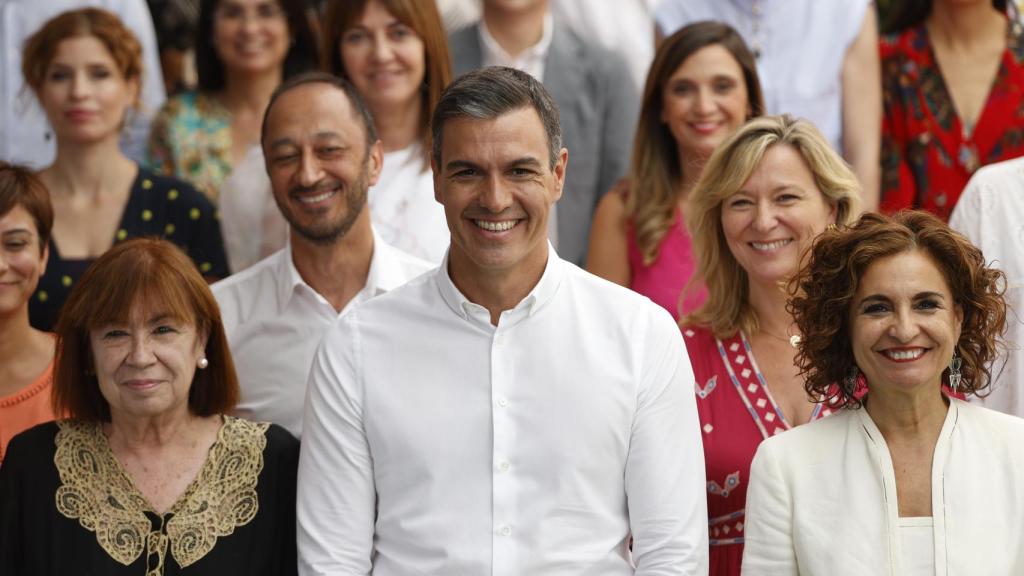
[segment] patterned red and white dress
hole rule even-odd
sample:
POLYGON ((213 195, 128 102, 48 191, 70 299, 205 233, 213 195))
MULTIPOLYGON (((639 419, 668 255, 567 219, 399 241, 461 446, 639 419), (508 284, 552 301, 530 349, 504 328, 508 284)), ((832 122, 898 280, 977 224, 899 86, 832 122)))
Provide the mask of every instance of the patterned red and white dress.
MULTIPOLYGON (((739 576, 743 551, 745 517, 744 512, 750 465, 760 441, 791 428, 769 392, 746 336, 740 331, 728 339, 718 340, 707 327, 687 326, 682 329, 696 383, 697 405, 702 433, 706 468, 710 547, 710 576, 739 576)), ((819 403, 812 412, 811 421, 830 415, 833 411, 819 403)))

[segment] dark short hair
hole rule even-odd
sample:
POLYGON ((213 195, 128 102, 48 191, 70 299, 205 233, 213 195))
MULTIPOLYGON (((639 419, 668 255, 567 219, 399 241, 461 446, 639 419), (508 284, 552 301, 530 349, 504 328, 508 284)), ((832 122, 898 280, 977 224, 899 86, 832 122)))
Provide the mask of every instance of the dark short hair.
POLYGON ((35 173, 25 167, 7 163, 0 159, 0 216, 5 215, 18 206, 24 208, 32 218, 35 223, 40 252, 46 247, 49 241, 54 218, 53 210, 48 190, 35 173))
MULTIPOLYGON (((275 0, 285 14, 292 42, 283 64, 282 74, 285 79, 302 72, 315 69, 319 60, 315 38, 306 13, 304 0, 275 0)), ((213 45, 213 34, 216 9, 222 0, 201 0, 196 34, 195 53, 196 70, 199 90, 207 93, 219 91, 225 87, 226 77, 224 66, 213 45)))
POLYGON ((56 328, 58 342, 52 397, 55 413, 90 421, 110 421, 110 407, 102 395, 94 370, 89 331, 111 323, 126 322, 133 305, 138 303, 148 309, 156 307, 176 318, 193 324, 199 333, 207 334, 205 354, 210 366, 196 372, 189 392, 188 403, 191 414, 204 416, 226 413, 233 409, 239 398, 239 386, 218 306, 206 282, 190 258, 171 242, 152 238, 135 238, 116 245, 97 259, 74 285, 62 309, 56 328))
POLYGON ((267 122, 272 109, 279 98, 285 94, 301 86, 313 84, 324 84, 342 91, 348 99, 354 111, 354 115, 362 122, 366 136, 366 142, 367 148, 379 139, 372 116, 365 102, 354 86, 348 80, 323 72, 314 71, 303 73, 288 79, 280 85, 272 94, 265 110, 261 126, 261 143, 266 137, 267 122))
POLYGON ((431 122, 432 138, 432 156, 435 163, 440 167, 443 129, 448 120, 458 118, 493 119, 512 111, 528 107, 536 111, 545 129, 549 151, 549 167, 553 169, 558 160, 562 139, 558 107, 551 95, 538 80, 526 73, 512 68, 495 66, 475 70, 456 79, 444 92, 433 113, 431 122))
MULTIPOLYGON (((962 379, 959 389, 969 395, 986 389, 991 381, 990 365, 998 353, 1006 322, 1006 304, 1003 297, 1007 279, 1002 271, 987 266, 981 251, 935 216, 924 211, 904 211, 892 217, 866 212, 854 225, 825 231, 816 240, 807 263, 793 281, 789 309, 802 336, 795 361, 806 378, 805 387, 811 398, 822 398, 832 406, 860 406, 855 391, 838 386, 855 365, 851 338, 850 307, 860 281, 869 266, 880 259, 914 250, 925 252, 939 269, 950 288, 953 299, 963 310, 961 333, 956 349, 962 357, 962 379)), ((948 368, 943 375, 943 383, 948 383, 948 368)))

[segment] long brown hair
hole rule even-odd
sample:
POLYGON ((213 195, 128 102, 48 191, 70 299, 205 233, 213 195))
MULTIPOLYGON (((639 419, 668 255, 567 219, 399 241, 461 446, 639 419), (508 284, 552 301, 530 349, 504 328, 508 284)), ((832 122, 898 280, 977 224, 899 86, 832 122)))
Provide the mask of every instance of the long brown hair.
POLYGON ((702 48, 713 45, 721 45, 734 57, 742 70, 748 96, 748 105, 751 117, 761 116, 764 112, 764 102, 753 55, 737 32, 729 26, 720 22, 706 21, 688 25, 667 38, 658 48, 646 80, 631 161, 629 195, 626 202, 626 214, 633 224, 637 244, 646 264, 650 264, 656 259, 661 241, 672 225, 678 200, 677 187, 682 177, 682 167, 679 162, 678 145, 667 126, 661 119, 665 86, 674 72, 691 56, 702 48))
POLYGON ((434 0, 329 0, 323 25, 321 58, 323 70, 352 81, 344 67, 340 52, 340 41, 343 33, 361 18, 368 3, 372 1, 379 1, 386 10, 401 22, 414 30, 424 43, 425 60, 424 89, 419 130, 424 156, 424 169, 429 169, 429 156, 432 144, 429 122, 433 110, 441 98, 442 93, 452 79, 452 67, 446 33, 434 0))

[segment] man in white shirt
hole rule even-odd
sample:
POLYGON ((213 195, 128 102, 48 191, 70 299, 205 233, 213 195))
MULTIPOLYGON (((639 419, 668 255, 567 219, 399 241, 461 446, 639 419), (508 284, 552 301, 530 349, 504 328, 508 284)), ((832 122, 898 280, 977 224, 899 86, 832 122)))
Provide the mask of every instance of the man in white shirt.
POLYGON ((365 104, 350 83, 327 74, 311 73, 295 77, 281 85, 273 95, 265 113, 261 141, 275 201, 290 226, 289 245, 245 271, 215 284, 212 288, 222 312, 224 326, 243 393, 236 413, 246 417, 280 424, 299 437, 302 432, 302 408, 309 369, 317 345, 327 328, 359 303, 394 288, 430 269, 431 265, 385 244, 372 230, 368 209, 364 209, 368 188, 376 182, 382 167, 383 149, 365 104))
POLYGON ((150 121, 166 100, 153 22, 145 0, 0 0, 0 160, 28 165, 34 168, 43 168, 53 163, 56 148, 45 114, 30 90, 24 90, 24 79, 21 71, 22 49, 24 41, 47 21, 65 11, 87 7, 103 8, 117 15, 138 38, 142 46, 143 66, 143 77, 140 109, 130 111, 126 119, 127 126, 121 142, 123 152, 134 160, 142 162, 148 138, 150 121))
POLYGON ((549 219, 549 238, 564 258, 579 265, 585 261, 593 212, 601 197, 627 173, 639 107, 639 90, 630 79, 630 72, 623 56, 577 34, 564 22, 551 14, 548 0, 484 0, 482 21, 450 35, 449 44, 456 75, 487 66, 509 66, 526 72, 542 82, 558 105, 565 145, 574 153, 573 175, 566 183, 563 197, 549 219))
POLYGON ((557 256, 546 236, 550 208, 561 195, 569 153, 561 145, 558 109, 541 83, 515 69, 492 67, 467 74, 450 85, 432 115, 435 196, 444 206, 453 242, 441 268, 364 304, 331 327, 318 350, 311 370, 299 471, 298 522, 299 571, 304 575, 624 575, 706 574, 708 549, 703 455, 695 405, 692 373, 678 328, 666 312, 643 297, 591 275, 557 256))

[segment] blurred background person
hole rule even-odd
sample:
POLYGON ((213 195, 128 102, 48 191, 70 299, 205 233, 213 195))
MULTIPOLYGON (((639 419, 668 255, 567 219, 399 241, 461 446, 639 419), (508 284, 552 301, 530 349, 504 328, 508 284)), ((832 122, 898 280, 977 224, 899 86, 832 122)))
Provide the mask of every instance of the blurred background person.
POLYGON ((170 98, 154 120, 150 137, 147 162, 154 171, 189 181, 216 203, 224 180, 252 148, 259 149, 260 125, 269 96, 284 77, 315 67, 317 59, 315 39, 309 27, 303 0, 201 0, 196 41, 198 89, 170 98))
POLYGON ((701 20, 719 20, 732 26, 743 36, 756 57, 768 114, 790 114, 810 120, 851 165, 861 184, 864 209, 877 209, 880 179, 879 154, 882 108, 879 68, 877 16, 870 0, 790 0, 783 2, 771 0, 661 0, 655 15, 661 35, 666 36, 688 23, 701 20))
POLYGON ((552 16, 548 0, 484 0, 482 21, 449 36, 456 75, 482 67, 495 65, 512 67, 528 73, 543 83, 558 105, 564 145, 569 150, 573 176, 567 179, 563 193, 549 220, 549 238, 561 257, 582 266, 586 259, 591 224, 598 202, 628 170, 629 152, 639 110, 638 91, 634 82, 622 80, 630 76, 624 56, 576 34, 565 22, 552 16))
POLYGON ((893 4, 880 46, 885 110, 882 147, 882 210, 892 212, 905 208, 924 209, 947 221, 972 173, 983 165, 1024 155, 1024 33, 1024 27, 1007 17, 1007 0, 911 0, 893 4))
POLYGON ((985 407, 1024 418, 1024 298, 1024 197, 1021 193, 1024 188, 1024 157, 982 166, 970 179, 950 217, 950 226, 962 234, 984 254, 986 261, 1007 275, 1007 287, 1004 296, 1009 308, 1007 326, 1006 345, 1003 353, 990 368, 991 384, 984 395, 970 396, 969 401, 985 407))
POLYGON ((55 346, 53 335, 32 328, 29 323, 28 303, 46 267, 48 242, 53 220, 53 211, 45 187, 29 169, 0 161, 0 464, 10 438, 26 429, 55 418, 51 403, 52 374, 55 346))
POLYGON ((33 90, 53 127, 58 149, 55 162, 38 174, 50 193, 54 211, 54 223, 49 245, 48 264, 29 306, 30 321, 36 329, 50 330, 69 291, 92 261, 116 243, 135 236, 161 235, 185 248, 203 274, 210 278, 225 277, 227 270, 219 228, 211 203, 185 182, 158 176, 140 167, 119 149, 118 139, 128 111, 138 103, 142 51, 136 39, 112 13, 93 7, 61 14, 43 25, 26 43, 22 69, 26 84, 33 90))
POLYGON ((197 82, 195 66, 195 42, 200 0, 146 0, 153 20, 163 76, 164 86, 169 97, 190 89, 194 89, 197 82))
POLYGON ((279 427, 226 416, 238 398, 238 384, 216 303, 207 285, 186 256, 171 243, 154 239, 133 239, 110 250, 91 267, 73 291, 56 333, 60 343, 54 381, 54 405, 70 419, 36 426, 13 439, 0 474, 0 572, 7 574, 230 574, 279 575, 296 574, 295 493, 299 446, 295 438, 279 427))
POLYGON ((587 260, 588 271, 648 296, 677 318, 696 309, 705 297, 699 282, 684 297, 683 290, 697 266, 684 220, 688 195, 713 149, 750 118, 763 114, 764 106, 754 59, 742 39, 730 26, 716 22, 699 22, 682 28, 660 44, 645 87, 629 177, 601 199, 594 217, 587 260))
POLYGON ((434 2, 417 0, 334 0, 328 4, 324 27, 323 56, 326 70, 350 81, 358 90, 370 109, 385 152, 383 170, 377 183, 369 192, 369 209, 374 228, 386 242, 401 250, 434 263, 441 262, 450 240, 442 206, 434 200, 433 177, 429 161, 430 144, 429 115, 453 76, 446 34, 434 2))
POLYGON ((137 162, 145 157, 145 146, 150 130, 150 121, 166 100, 152 18, 144 0, 0 0, 0 159, 22 164, 38 169, 52 164, 57 153, 52 127, 19 70, 25 41, 47 21, 63 12, 89 6, 102 8, 116 14, 136 36, 141 44, 144 64, 141 68, 139 105, 125 120, 121 141, 123 153, 137 162))
POLYGON ((996 355, 1005 326, 1004 274, 986 266, 983 254, 930 213, 906 211, 893 218, 867 213, 853 227, 825 233, 817 242, 795 286, 798 290, 791 303, 795 322, 804 335, 798 356, 808 395, 846 408, 829 417, 762 442, 751 466, 743 573, 747 575, 976 574, 1008 576, 1024 573, 1024 551, 1019 544, 1024 528, 1024 499, 1019 498, 1024 479, 1024 420, 963 402, 946 394, 943 387, 970 395, 984 390, 990 382, 988 367, 996 355), (858 399, 856 390, 863 379, 869 392, 858 399))
POLYGON ((707 283, 707 302, 684 320, 683 333, 694 375, 705 456, 710 542, 710 574, 739 576, 743 550, 746 499, 750 463, 759 444, 768 437, 831 414, 827 406, 811 403, 804 388, 804 380, 795 361, 800 333, 786 307, 785 283, 799 270, 802 256, 827 225, 846 224, 859 213, 859 180, 811 123, 786 116, 772 116, 752 120, 727 139, 711 157, 691 194, 686 216, 698 262, 698 272, 707 283))
POLYGON ((437 6, 446 30, 451 33, 476 23, 480 17, 482 0, 436 0, 437 6))

